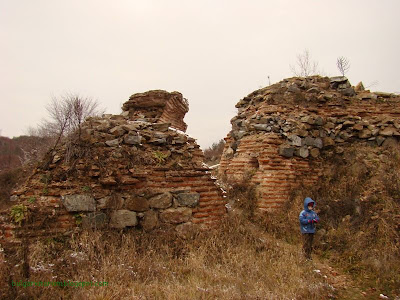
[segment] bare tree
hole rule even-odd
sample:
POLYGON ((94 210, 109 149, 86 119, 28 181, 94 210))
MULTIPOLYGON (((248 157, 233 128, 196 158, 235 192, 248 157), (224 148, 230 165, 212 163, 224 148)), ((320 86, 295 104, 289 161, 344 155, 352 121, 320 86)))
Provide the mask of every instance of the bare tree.
POLYGON ((83 98, 76 95, 70 95, 69 101, 71 102, 72 110, 70 126, 70 129, 73 131, 77 130, 79 139, 80 139, 81 135, 81 126, 87 117, 99 115, 105 112, 104 110, 99 108, 99 103, 90 98, 83 98))
POLYGON ((316 61, 312 61, 309 51, 306 48, 303 53, 298 55, 297 56, 296 64, 294 65, 290 65, 290 68, 293 74, 298 77, 307 77, 312 75, 316 75, 318 72, 318 64, 316 61))
POLYGON ((76 131, 80 142, 81 134, 81 127, 86 118, 90 116, 100 115, 105 110, 100 109, 97 101, 87 97, 82 97, 77 94, 66 94, 60 97, 53 97, 46 107, 49 117, 49 119, 43 121, 36 131, 39 136, 52 137, 55 139, 53 150, 57 147, 62 138, 76 131))
POLYGON ((342 56, 338 58, 337 59, 337 66, 339 70, 343 77, 347 73, 350 68, 350 63, 348 59, 342 56))
POLYGON ((370 83, 365 86, 365 89, 368 89, 372 87, 377 87, 375 86, 379 85, 379 81, 376 80, 370 83))
POLYGON ((82 125, 86 118, 92 116, 96 116, 104 113, 104 110, 99 108, 99 104, 97 101, 87 97, 82 97, 77 94, 68 93, 58 97, 52 97, 50 102, 45 106, 48 113, 48 118, 42 121, 41 124, 35 127, 30 126, 26 130, 27 135, 41 138, 41 144, 34 149, 37 153, 28 153, 33 159, 37 159, 44 156, 45 160, 43 164, 43 168, 47 168, 54 156, 54 151, 61 141, 65 139, 68 152, 71 156, 81 151, 82 142, 81 138, 82 130, 82 125))
POLYGON ((70 127, 71 123, 72 111, 72 102, 68 98, 62 97, 60 100, 55 97, 53 97, 48 105, 47 103, 46 109, 51 119, 45 121, 40 128, 46 135, 56 137, 56 141, 53 150, 57 146, 61 139, 67 132, 70 127))

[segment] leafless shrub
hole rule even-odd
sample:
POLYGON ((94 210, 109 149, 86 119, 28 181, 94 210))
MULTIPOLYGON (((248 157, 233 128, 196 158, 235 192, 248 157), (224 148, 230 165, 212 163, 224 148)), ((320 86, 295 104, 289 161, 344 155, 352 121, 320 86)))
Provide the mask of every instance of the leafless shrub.
POLYGON ((366 85, 365 84, 365 89, 368 89, 372 87, 377 87, 375 86, 379 85, 379 81, 376 80, 372 82, 366 85))
POLYGON ((294 76, 301 77, 306 77, 314 75, 316 75, 319 73, 318 68, 318 62, 312 60, 309 52, 306 48, 303 53, 298 55, 297 56, 296 64, 294 65, 290 65, 290 68, 294 76))
MULTIPOLYGON (((96 116, 104 113, 104 110, 99 108, 99 103, 95 100, 75 94, 68 93, 59 97, 52 97, 51 101, 47 104, 46 108, 49 117, 43 121, 37 128, 30 127, 27 131, 29 135, 47 138, 50 141, 46 149, 50 149, 45 156, 45 160, 42 166, 43 168, 47 168, 54 156, 54 151, 63 139, 68 138, 66 142, 69 154, 77 152, 75 151, 69 151, 71 148, 81 144, 82 125, 86 118, 92 116, 96 116)), ((80 153, 82 149, 75 149, 80 153)))
POLYGON ((64 136, 74 131, 78 130, 80 135, 81 125, 87 117, 101 114, 103 112, 99 107, 99 103, 91 98, 83 97, 76 94, 67 94, 58 98, 53 97, 50 102, 46 107, 46 109, 49 115, 50 119, 45 121, 41 127, 44 133, 47 129, 48 135, 59 136, 64 136))
POLYGON ((343 77, 347 73, 350 68, 350 63, 348 59, 342 56, 338 58, 337 59, 337 66, 339 70, 343 77))
POLYGON ((42 136, 55 137, 55 142, 53 148, 54 150, 56 148, 62 138, 76 131, 79 141, 81 134, 81 126, 85 119, 90 116, 94 116, 103 113, 103 110, 99 108, 99 102, 87 97, 82 97, 77 94, 66 94, 58 98, 54 96, 46 107, 46 109, 49 115, 49 119, 45 120, 36 130, 38 135, 42 136))
POLYGON ((218 164, 221 158, 222 153, 225 146, 225 141, 226 140, 222 139, 218 142, 213 143, 210 147, 204 150, 204 162, 210 165, 217 164, 218 164))
POLYGON ((48 137, 48 132, 47 130, 45 131, 42 130, 42 126, 41 125, 39 126, 30 126, 24 131, 25 135, 35 137, 48 137))

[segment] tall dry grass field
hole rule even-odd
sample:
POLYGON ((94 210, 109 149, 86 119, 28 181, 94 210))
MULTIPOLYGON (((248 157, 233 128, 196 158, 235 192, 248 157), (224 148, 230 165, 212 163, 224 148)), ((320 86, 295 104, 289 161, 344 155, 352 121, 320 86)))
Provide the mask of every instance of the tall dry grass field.
MULTIPOLYGON (((51 239, 30 245, 28 259, 30 268, 29 281, 107 281, 108 287, 16 287, 12 289, 3 285, 3 296, 18 299, 188 299, 326 299, 332 291, 330 286, 314 271, 311 263, 304 261, 299 247, 278 241, 257 226, 237 215, 223 221, 218 228, 205 232, 200 232, 194 238, 187 240, 180 238, 172 232, 160 231, 147 234, 134 230, 121 233, 115 232, 84 232, 65 241, 51 239)), ((22 271, 16 267, 12 272, 13 279, 25 280, 22 271)))

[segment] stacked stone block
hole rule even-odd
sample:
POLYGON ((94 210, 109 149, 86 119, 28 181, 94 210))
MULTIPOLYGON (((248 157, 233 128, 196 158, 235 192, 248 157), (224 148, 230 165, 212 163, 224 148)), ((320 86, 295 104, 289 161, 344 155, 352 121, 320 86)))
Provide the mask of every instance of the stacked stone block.
POLYGON ((240 181, 252 174, 250 182, 256 185, 258 196, 258 207, 263 210, 272 210, 280 207, 287 201, 290 191, 301 183, 311 184, 316 182, 324 167, 323 161, 328 156, 343 153, 350 144, 363 143, 378 147, 395 144, 400 137, 400 97, 394 94, 377 92, 373 93, 363 89, 361 83, 355 89, 344 76, 331 78, 315 76, 314 77, 286 79, 278 83, 256 91, 245 97, 237 103, 238 115, 231 120, 232 130, 225 139, 226 145, 222 157, 219 172, 220 178, 234 182, 240 181))
POLYGON ((135 227, 148 231, 158 228, 174 228, 183 235, 218 221, 225 213, 225 202, 220 189, 216 186, 207 166, 203 164, 203 153, 193 138, 183 133, 186 128, 183 118, 188 108, 187 102, 178 92, 152 91, 146 93, 133 95, 124 105, 122 114, 90 118, 82 125, 79 139, 70 137, 54 151, 48 154, 49 160, 42 162, 25 184, 13 193, 12 199, 15 204, 23 204, 27 209, 26 216, 20 225, 13 221, 8 210, 1 212, 0 227, 2 243, 19 242, 24 238, 30 238, 68 234, 82 227, 96 229, 111 228, 120 229, 135 227))

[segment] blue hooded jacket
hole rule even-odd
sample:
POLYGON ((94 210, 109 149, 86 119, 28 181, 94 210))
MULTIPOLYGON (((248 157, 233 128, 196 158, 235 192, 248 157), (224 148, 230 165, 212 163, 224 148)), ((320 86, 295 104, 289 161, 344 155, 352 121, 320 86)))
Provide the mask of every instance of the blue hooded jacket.
POLYGON ((314 226, 315 221, 319 222, 319 218, 317 214, 312 210, 309 210, 308 207, 309 203, 313 203, 313 207, 315 208, 315 201, 308 197, 307 196, 304 200, 304 210, 301 211, 299 215, 300 227, 301 233, 315 233, 315 224, 314 226))

